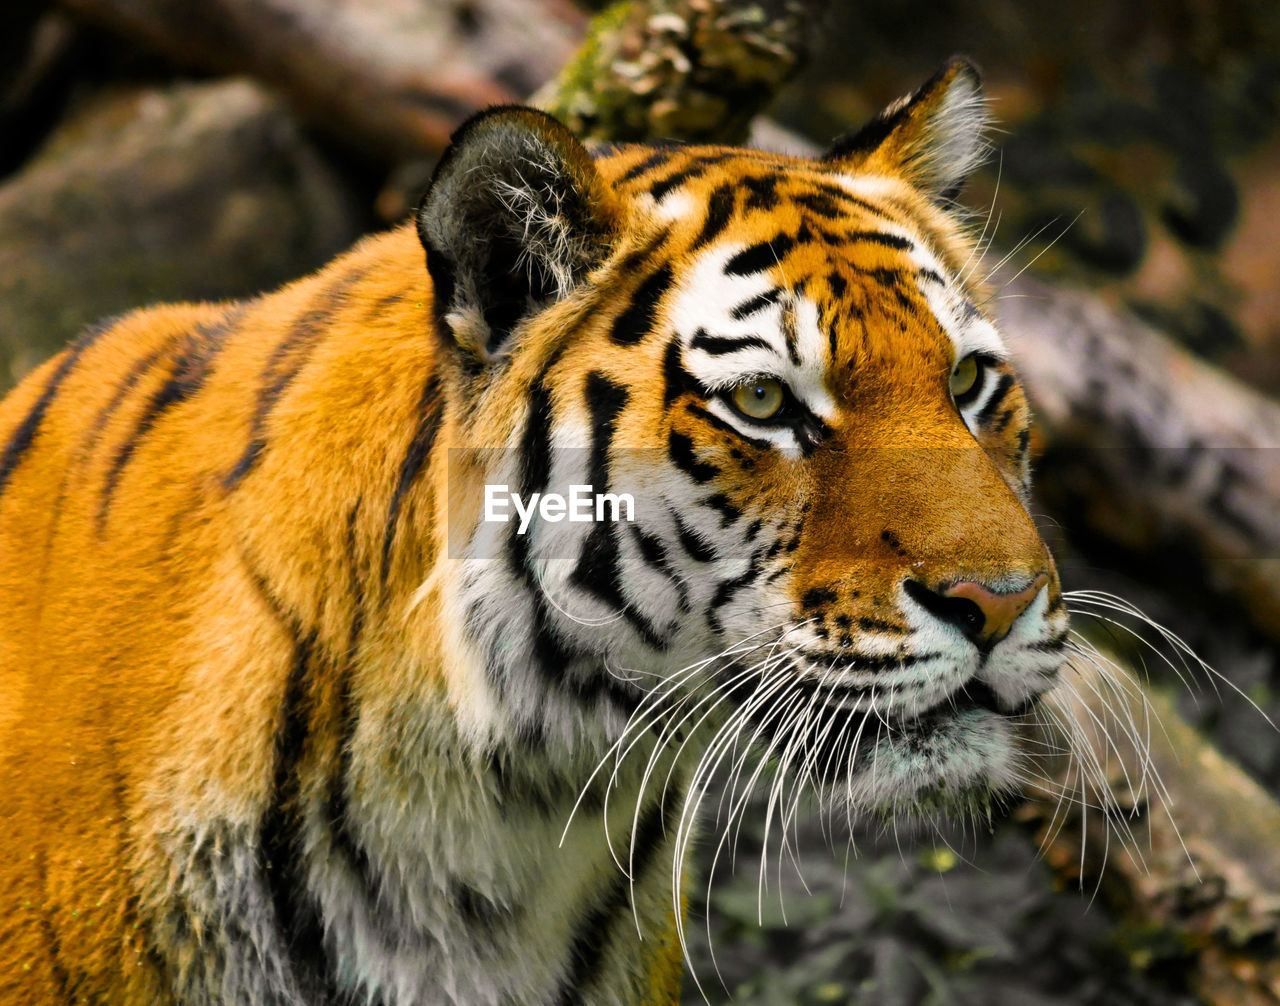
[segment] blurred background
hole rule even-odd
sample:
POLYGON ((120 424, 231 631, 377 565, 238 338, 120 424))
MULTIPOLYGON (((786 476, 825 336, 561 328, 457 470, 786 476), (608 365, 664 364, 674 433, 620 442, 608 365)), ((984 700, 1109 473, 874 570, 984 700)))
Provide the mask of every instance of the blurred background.
POLYGON ((1152 635, 1153 651, 1102 618, 1081 619, 1081 630, 1136 673, 1173 726, 1169 816, 1142 793, 1121 795, 1141 840, 1159 853, 1165 816, 1179 820, 1186 848, 1143 864, 1100 845, 1109 831, 1032 799, 1005 818, 901 836, 878 825, 855 828, 853 857, 845 824, 800 823, 786 852, 770 850, 768 892, 760 896, 758 815, 748 815, 735 865, 717 864, 708 908, 694 884, 689 1002, 924 1004, 1280 1003, 1280 731, 1280 646, 1280 250, 1280 6, 1272 0, 1078 0, 1065 6, 1005 1, 633 0, 600 12, 567 0, 8 0, 0 11, 0 392, 98 318, 155 301, 249 297, 317 267, 362 235, 408 215, 453 127, 474 110, 496 102, 538 100, 597 138, 734 137, 754 113, 756 138, 794 135, 821 142, 860 123, 960 51, 980 63, 1000 126, 992 159, 963 195, 985 235, 997 306, 1040 414, 1038 517, 1057 548, 1067 587, 1119 594, 1175 630, 1235 687, 1214 687, 1201 672, 1186 687, 1160 658, 1177 652, 1152 635))

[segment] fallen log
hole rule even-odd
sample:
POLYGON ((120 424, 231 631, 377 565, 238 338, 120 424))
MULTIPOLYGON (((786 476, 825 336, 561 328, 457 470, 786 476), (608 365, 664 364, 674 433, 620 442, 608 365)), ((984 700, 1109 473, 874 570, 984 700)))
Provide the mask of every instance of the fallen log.
POLYGON ((1077 724, 1075 767, 1058 766, 1051 783, 1040 787, 1016 815, 1032 829, 1046 859, 1064 884, 1099 891, 1135 938, 1127 948, 1131 963, 1142 971, 1181 971, 1195 995, 1212 1006, 1275 1006, 1280 997, 1280 808, 1262 788, 1181 720, 1161 693, 1145 687, 1114 661, 1101 661, 1105 670, 1077 658, 1063 673, 1070 687, 1061 719, 1077 724), (1090 763, 1098 768, 1082 786, 1081 765, 1090 763))
POLYGON ((1000 327, 1009 339, 1041 425, 1044 450, 1039 481, 1041 499, 1068 524, 1158 564, 1160 577, 1180 568, 1167 582, 1171 589, 1212 590, 1232 596, 1272 638, 1280 638, 1280 449, 1280 405, 1194 356, 1135 317, 1112 309, 1088 292, 1055 287, 1021 277, 1003 287, 995 302, 1000 327))
POLYGON ((164 0, 61 0, 65 9, 148 47, 179 64, 214 72, 251 76, 279 90, 306 120, 324 129, 374 162, 394 163, 415 156, 439 154, 459 120, 485 105, 520 100, 558 70, 577 45, 585 19, 568 0, 457 0, 435 3, 406 3, 401 0, 208 0, 181 5, 164 0))

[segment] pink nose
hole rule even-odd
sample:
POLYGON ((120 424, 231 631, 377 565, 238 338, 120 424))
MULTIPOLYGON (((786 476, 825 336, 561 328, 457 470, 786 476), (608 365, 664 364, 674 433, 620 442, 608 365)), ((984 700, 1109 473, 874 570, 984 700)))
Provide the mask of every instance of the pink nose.
POLYGON ((986 646, 1002 640, 1009 632, 1017 620, 1048 582, 1048 575, 1042 572, 1030 586, 1020 591, 1003 593, 994 592, 978 583, 970 581, 957 582, 941 591, 941 595, 946 598, 968 601, 977 608, 977 612, 971 612, 967 634, 976 642, 986 646))

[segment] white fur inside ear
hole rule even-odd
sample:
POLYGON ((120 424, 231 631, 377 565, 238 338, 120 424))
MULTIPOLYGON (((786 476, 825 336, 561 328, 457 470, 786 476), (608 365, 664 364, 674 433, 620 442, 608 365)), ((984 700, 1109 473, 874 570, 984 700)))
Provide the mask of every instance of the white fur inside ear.
POLYGON ((915 152, 916 169, 919 173, 918 184, 936 196, 951 198, 962 185, 967 177, 983 163, 991 149, 986 133, 990 123, 988 104, 977 78, 968 71, 957 74, 928 118, 921 148, 915 152))
MULTIPOLYGON (((517 183, 498 177, 493 183, 496 195, 521 232, 521 253, 517 266, 531 270, 535 261, 540 263, 554 281, 558 299, 567 296, 573 285, 573 271, 583 253, 582 241, 575 236, 562 206, 564 194, 549 185, 542 186, 529 182, 517 171, 517 183)), ((547 151, 532 151, 525 157, 534 170, 543 174, 553 174, 558 168, 547 151), (542 164, 534 158, 542 154, 542 164)))

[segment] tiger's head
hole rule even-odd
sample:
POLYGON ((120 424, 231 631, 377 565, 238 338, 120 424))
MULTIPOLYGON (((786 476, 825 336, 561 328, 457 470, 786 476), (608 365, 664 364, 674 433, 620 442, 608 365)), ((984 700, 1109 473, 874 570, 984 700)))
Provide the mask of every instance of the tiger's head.
POLYGON ((1067 618, 1053 561, 1028 512, 1029 409, 975 278, 975 245, 953 203, 965 177, 984 155, 985 106, 975 69, 959 60, 816 160, 710 146, 619 147, 594 159, 556 120, 528 108, 499 108, 476 117, 457 133, 418 212, 418 228, 432 276, 453 435, 449 482, 449 599, 471 675, 449 685, 469 697, 470 729, 479 743, 519 742, 545 752, 651 731, 672 740, 704 729, 701 768, 744 740, 860 807, 910 807, 953 798, 965 803, 1014 785, 1020 769, 1016 722, 1053 683, 1063 656, 1067 618), (513 504, 498 521, 483 503, 493 486, 528 503, 555 493, 573 502, 574 487, 591 486, 587 505, 543 508, 523 526, 513 504), (633 520, 596 505, 594 493, 634 499, 633 520))

